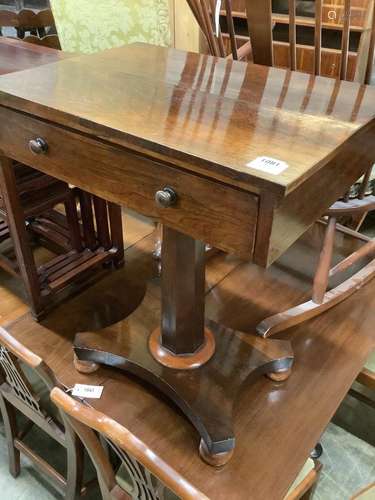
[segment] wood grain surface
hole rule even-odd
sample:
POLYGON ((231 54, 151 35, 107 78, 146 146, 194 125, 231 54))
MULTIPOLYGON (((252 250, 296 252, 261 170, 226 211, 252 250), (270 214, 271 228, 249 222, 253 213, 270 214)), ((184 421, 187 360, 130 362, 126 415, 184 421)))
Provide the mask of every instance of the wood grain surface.
POLYGON ((283 195, 295 188, 328 162, 356 132, 373 119, 375 114, 375 89, 354 83, 336 81, 281 69, 264 67, 147 45, 138 44, 91 55, 80 56, 16 74, 1 76, 0 81, 0 104, 20 110, 159 158, 192 171, 201 171, 207 175, 244 185, 248 190, 264 186, 283 195), (277 175, 250 168, 248 163, 260 156, 267 156, 287 163, 288 169, 277 175))
MULTIPOLYGON (((20 318, 10 327, 10 333, 41 357, 51 366, 61 382, 70 387, 75 383, 104 384, 103 399, 89 403, 125 426, 182 474, 196 487, 212 499, 248 500, 250 491, 253 500, 279 500, 284 495, 326 427, 375 345, 375 333, 373 327, 375 316, 374 282, 370 282, 344 303, 314 319, 283 334, 280 338, 291 340, 296 359, 292 376, 280 385, 265 378, 244 387, 236 402, 234 423, 237 440, 237 446, 230 462, 219 471, 203 464, 197 452, 199 438, 190 423, 158 392, 129 375, 124 375, 114 369, 102 368, 93 375, 78 375, 73 368, 72 342, 75 332, 104 327, 135 307, 142 294, 140 283, 149 285, 142 307, 137 309, 134 328, 151 331, 158 325, 160 314, 160 285, 152 259, 153 235, 141 239, 126 251, 127 267, 102 281, 53 312, 46 321, 38 325, 27 315, 20 318)), ((257 266, 220 254, 208 261, 206 308, 209 317, 236 329, 251 331, 262 318, 300 302, 309 295, 311 282, 323 235, 323 227, 317 225, 267 271, 257 266)), ((359 244, 340 232, 337 237, 337 244, 334 261, 351 252, 359 244)), ((13 305, 18 300, 15 294, 13 301, 0 301, 0 313, 12 315, 13 305)))

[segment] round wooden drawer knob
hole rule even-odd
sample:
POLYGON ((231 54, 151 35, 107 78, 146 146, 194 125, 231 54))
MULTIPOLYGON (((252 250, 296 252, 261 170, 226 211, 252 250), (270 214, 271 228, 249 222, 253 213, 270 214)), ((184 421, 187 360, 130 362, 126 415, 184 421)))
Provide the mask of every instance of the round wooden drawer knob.
POLYGON ((166 187, 162 190, 160 190, 156 192, 155 196, 155 200, 157 205, 162 208, 168 208, 172 206, 176 203, 177 199, 177 195, 173 189, 169 187, 166 187))
POLYGON ((29 141, 29 148, 32 153, 40 155, 41 154, 45 154, 48 150, 48 145, 46 141, 42 138, 37 138, 29 141))

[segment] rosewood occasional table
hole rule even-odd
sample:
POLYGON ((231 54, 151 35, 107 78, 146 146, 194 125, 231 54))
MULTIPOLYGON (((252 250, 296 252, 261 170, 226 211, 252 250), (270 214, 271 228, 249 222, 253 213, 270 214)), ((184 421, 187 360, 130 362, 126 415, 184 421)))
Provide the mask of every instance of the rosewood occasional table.
POLYGON ((279 340, 265 341, 204 319, 205 242, 266 267, 287 250, 340 195, 372 164, 375 157, 375 89, 352 83, 331 80, 278 69, 240 63, 139 44, 94 55, 77 57, 0 79, 0 148, 4 154, 74 184, 99 196, 160 220, 164 224, 161 326, 145 336, 130 327, 124 335, 122 324, 108 332, 87 332, 76 336, 75 347, 80 370, 96 368, 95 363, 103 363, 129 371, 147 380, 171 397, 194 424, 201 436, 201 454, 210 464, 219 465, 230 459, 234 446, 232 419, 233 403, 244 381, 255 374, 268 373, 272 378, 282 380, 289 376, 293 358, 289 342, 279 340), (46 142, 48 150, 35 154, 28 147, 29 141, 38 138, 46 142))

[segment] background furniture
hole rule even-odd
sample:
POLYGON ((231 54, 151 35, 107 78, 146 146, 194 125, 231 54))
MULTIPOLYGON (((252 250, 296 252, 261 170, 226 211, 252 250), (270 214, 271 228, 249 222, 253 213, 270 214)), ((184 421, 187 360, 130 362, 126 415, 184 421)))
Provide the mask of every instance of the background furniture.
MULTIPOLYGON (((373 0, 361 0, 349 3, 344 0, 333 2, 326 0, 319 2, 307 0, 288 2, 288 0, 272 0, 272 30, 274 61, 274 65, 280 67, 290 67, 290 53, 289 44, 291 35, 296 43, 294 68, 309 73, 314 73, 314 52, 316 19, 314 19, 316 5, 322 5, 319 22, 322 29, 320 38, 321 48, 321 64, 320 73, 325 76, 338 77, 340 73, 340 61, 343 36, 348 46, 346 79, 350 80, 363 81, 368 58, 369 46, 372 28, 373 0), (289 17, 289 7, 295 5, 295 13, 293 17, 289 17), (345 21, 350 19, 350 23, 345 21)), ((228 2, 222 1, 222 7, 220 21, 223 37, 224 46, 227 53, 231 51, 231 26, 233 26, 236 41, 239 47, 249 41, 249 34, 247 23, 246 4, 253 14, 258 8, 245 0, 232 0, 228 2), (232 16, 229 22, 227 4, 231 10, 232 16)), ((257 21, 255 17, 250 23, 250 28, 256 30, 257 21)), ((267 9, 271 7, 271 1, 262 3, 267 9)), ((262 26, 260 20, 258 26, 262 26)))
POLYGON ((372 483, 372 484, 368 486, 355 495, 352 500, 373 500, 371 499, 375 497, 375 483, 372 483))
POLYGON ((60 46, 57 35, 53 34, 54 28, 54 20, 51 9, 48 9, 39 11, 27 10, 23 10, 17 11, 0 9, 0 36, 3 28, 15 28, 17 35, 17 37, 33 43, 42 43, 41 40, 44 40, 45 45, 47 43, 53 48, 60 49, 60 46))
POLYGON ((181 50, 199 52, 201 43, 199 27, 187 3, 179 0, 169 0, 169 18, 171 34, 171 46, 181 50))
MULTIPOLYGON (((124 493, 135 499, 140 498, 146 490, 146 497, 172 500, 180 498, 186 500, 208 499, 205 495, 190 484, 172 467, 166 463, 133 434, 106 415, 75 400, 58 387, 51 391, 51 399, 66 416, 66 419, 84 444, 96 468, 103 499, 108 500, 124 493), (101 445, 95 431, 98 433, 116 455, 120 465, 114 471, 105 450, 101 445)), ((321 465, 309 458, 286 495, 284 500, 295 500, 309 498, 319 476, 321 465)))
POLYGON ((374 351, 367 361, 364 368, 358 377, 358 381, 371 389, 375 389, 375 351, 374 351))
POLYGON ((214 55, 223 56, 232 53, 236 60, 238 48, 249 44, 249 31, 252 49, 251 55, 246 49, 249 58, 256 63, 288 68, 314 74, 370 83, 374 61, 375 35, 374 0, 361 0, 354 5, 348 0, 341 0, 337 5, 325 2, 273 0, 267 0, 261 4, 251 0, 220 0, 225 7, 221 14, 218 26, 212 9, 213 3, 208 0, 187 0, 206 40, 209 52, 214 55), (240 21, 242 34, 238 36, 240 21), (358 38, 356 42, 352 42, 354 37, 358 38))
POLYGON ((14 339, 4 330, 0 327, 0 372, 2 380, 0 388, 0 408, 5 427, 6 438, 8 443, 9 463, 10 472, 15 479, 20 473, 20 454, 27 456, 39 470, 43 472, 58 491, 63 494, 66 499, 74 500, 81 492, 83 465, 83 451, 81 443, 70 427, 64 427, 64 416, 49 402, 49 396, 51 389, 58 384, 52 371, 40 358, 14 339), (62 476, 45 460, 31 449, 24 440, 34 424, 38 426, 65 449, 67 460, 67 474, 66 478, 62 476), (20 429, 16 414, 18 410, 26 419, 26 423, 20 429))
POLYGON ((168 0, 145 0, 140 3, 133 0, 102 0, 95 5, 95 9, 92 8, 92 0, 51 0, 51 6, 54 16, 59 37, 63 51, 89 53, 136 42, 146 42, 158 45, 166 45, 170 44, 169 7, 168 0))
POLYGON ((375 400, 373 392, 375 388, 375 349, 366 362, 363 368, 359 374, 356 380, 360 385, 360 387, 357 386, 350 389, 349 394, 360 401, 368 405, 373 408, 375 408, 375 400))
POLYGON ((82 247, 79 223, 74 193, 66 183, 59 181, 23 165, 7 163, 5 159, 0 160, 0 212, 1 228, 0 243, 10 239, 10 243, 0 255, 0 266, 23 280, 33 313, 38 316, 45 310, 42 304, 43 292, 47 291, 50 284, 49 273, 36 267, 31 247, 31 234, 27 229, 27 225, 46 237, 47 242, 53 243, 59 253, 70 255, 81 251, 82 247), (55 212, 55 207, 61 203, 65 205, 65 217, 55 212))
MULTIPOLYGON (((80 190, 71 190, 66 183, 23 165, 14 166, 12 162, 2 159, 0 180, 1 188, 0 213, 3 217, 0 228, 0 241, 11 240, 11 245, 6 247, 0 263, 6 270, 22 278, 33 314, 37 318, 41 318, 49 308, 64 296, 61 292, 68 293, 78 290, 87 284, 93 270, 97 271, 101 264, 121 266, 123 262, 123 242, 120 207, 91 196, 80 190), (30 236, 57 253, 40 265, 36 264, 31 246, 30 236), (54 208, 60 203, 65 203, 66 217, 54 208), (78 223, 76 202, 79 202, 80 213, 82 224, 78 223)), ((31 66, 55 61, 65 57, 60 52, 28 44, 24 42, 2 38, 0 42, 0 73, 11 72, 31 66)))
MULTIPOLYGON (((248 23, 253 51, 253 59, 256 63, 271 65, 275 62, 273 47, 273 20, 270 1, 265 2, 261 8, 254 0, 247 0, 248 23), (256 22, 260 22, 265 29, 263 33, 256 27, 256 22)), ((339 6, 340 16, 343 21, 341 26, 342 34, 339 47, 335 55, 335 62, 331 65, 333 73, 328 75, 338 77, 344 80, 354 79, 354 71, 350 71, 349 59, 351 27, 357 18, 356 13, 351 10, 351 0, 344 0, 343 4, 339 6)), ((374 0, 369 0, 367 9, 361 10, 367 19, 366 33, 366 43, 363 43, 363 60, 357 62, 355 74, 355 81, 370 83, 374 60, 375 38, 375 23, 374 0)), ((315 2, 314 37, 312 51, 314 64, 309 66, 311 73, 322 74, 324 70, 323 47, 323 30, 325 18, 325 11, 320 2, 315 2)), ((289 53, 288 66, 292 69, 297 69, 297 40, 296 1, 290 3, 289 18, 289 53)))

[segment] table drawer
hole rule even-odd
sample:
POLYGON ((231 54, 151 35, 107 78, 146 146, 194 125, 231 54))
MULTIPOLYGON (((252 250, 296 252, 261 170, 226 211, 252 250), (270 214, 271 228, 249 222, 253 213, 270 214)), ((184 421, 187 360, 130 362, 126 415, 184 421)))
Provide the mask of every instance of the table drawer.
POLYGON ((159 163, 149 158, 120 147, 112 145, 6 108, 0 107, 0 149, 8 156, 111 201, 124 205, 145 215, 158 219, 167 225, 224 250, 248 258, 252 255, 255 238, 258 208, 258 196, 167 165, 159 163), (159 208, 155 201, 155 193, 167 186, 171 187, 177 194, 176 204, 168 208, 159 208), (48 150, 41 154, 34 154, 29 148, 29 141, 40 137, 48 144, 48 150))

